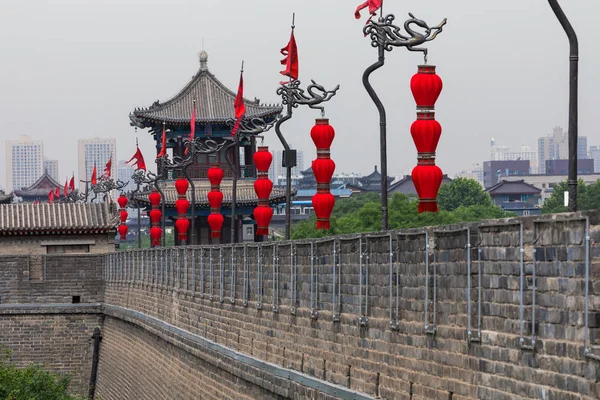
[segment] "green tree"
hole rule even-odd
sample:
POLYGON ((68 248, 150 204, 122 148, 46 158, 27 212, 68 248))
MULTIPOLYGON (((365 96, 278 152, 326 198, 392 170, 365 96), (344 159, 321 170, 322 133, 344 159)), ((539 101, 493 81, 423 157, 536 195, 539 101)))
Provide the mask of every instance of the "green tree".
MULTIPOLYGON (((578 210, 582 211, 600 209, 600 180, 590 185, 585 185, 584 181, 579 179, 578 183, 577 198, 578 210)), ((566 212, 569 210, 564 205, 564 192, 568 191, 568 186, 567 181, 563 181, 554 186, 552 195, 545 201, 542 207, 543 214, 566 212)))
POLYGON ((67 391, 70 379, 69 377, 55 374, 46 371, 39 365, 32 364, 24 368, 18 368, 8 363, 8 354, 6 351, 4 357, 0 358, 0 400, 83 400, 83 398, 69 395, 67 391))
POLYGON ((441 186, 438 196, 438 204, 441 209, 449 211, 453 211, 460 207, 467 207, 477 205, 487 207, 491 207, 492 205, 491 197, 489 195, 477 181, 469 178, 456 178, 450 182, 441 186))

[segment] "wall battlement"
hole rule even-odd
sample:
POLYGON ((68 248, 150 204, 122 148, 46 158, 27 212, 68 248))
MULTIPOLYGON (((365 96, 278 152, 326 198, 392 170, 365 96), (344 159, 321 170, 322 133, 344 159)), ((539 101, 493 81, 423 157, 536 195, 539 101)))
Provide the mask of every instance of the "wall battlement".
MULTIPOLYGON (((66 302, 78 289, 83 302, 103 302, 103 318, 85 322, 78 334, 89 336, 92 322, 102 326, 103 338, 100 353, 97 393, 104 399, 207 398, 332 398, 439 399, 536 399, 587 400, 600 398, 600 212, 557 215, 302 241, 214 247, 185 247, 132 251, 52 260, 45 265, 45 282, 29 282, 27 257, 2 260, 4 282, 0 289, 3 303, 66 302)), ((14 325, 9 312, 0 312, 0 324, 14 325)))

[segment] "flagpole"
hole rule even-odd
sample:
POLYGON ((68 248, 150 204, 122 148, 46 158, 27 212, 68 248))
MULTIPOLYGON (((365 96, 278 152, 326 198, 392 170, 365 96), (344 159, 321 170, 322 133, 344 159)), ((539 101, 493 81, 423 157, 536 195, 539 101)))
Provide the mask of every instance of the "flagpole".
MULTIPOLYGON (((141 231, 141 214, 140 203, 136 201, 137 209, 137 218, 138 222, 137 227, 138 244, 138 248, 141 249, 142 248, 141 231)), ((136 139, 136 149, 140 150, 139 149, 139 145, 137 127, 135 127, 136 139)), ((140 190, 140 184, 138 181, 136 191, 139 192, 140 190)), ((138 161, 140 160, 136 160, 136 162, 138 161)), ((136 166, 137 168, 137 163, 136 166)))
MULTIPOLYGON (((237 183, 239 171, 239 126, 238 128, 238 132, 235 133, 234 140, 234 153, 232 181, 232 201, 231 212, 230 243, 236 243, 237 217, 237 183)), ((244 70, 244 60, 242 60, 240 73, 243 74, 244 70)))

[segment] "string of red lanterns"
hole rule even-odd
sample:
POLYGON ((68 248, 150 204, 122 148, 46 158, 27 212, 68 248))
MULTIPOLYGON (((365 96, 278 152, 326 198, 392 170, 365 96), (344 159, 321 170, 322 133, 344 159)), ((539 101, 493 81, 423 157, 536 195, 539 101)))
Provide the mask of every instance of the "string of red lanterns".
POLYGON ((187 241, 187 234, 190 224, 190 222, 187 217, 187 212, 189 208, 190 204, 186 197, 186 193, 189 186, 189 182, 184 178, 178 178, 175 183, 175 187, 178 194, 178 199, 175 203, 178 214, 178 218, 175 224, 176 229, 178 234, 178 239, 181 241, 187 241))
POLYGON ((221 238, 221 232, 224 221, 224 216, 220 213, 220 209, 223 199, 223 195, 220 189, 220 185, 224 175, 224 171, 217 165, 210 167, 207 174, 211 185, 211 191, 207 194, 208 201, 210 205, 211 213, 208 217, 208 223, 211 229, 211 238, 221 238))
POLYGON ((273 215, 273 211, 269 204, 269 198, 273 187, 273 183, 268 177, 268 171, 272 162, 272 155, 268 150, 268 146, 259 146, 253 157, 254 163, 257 170, 257 178, 254 183, 254 188, 258 198, 258 205, 254 210, 254 218, 257 224, 256 235, 269 235, 269 225, 273 215))
POLYGON ((162 229, 160 228, 160 224, 162 213, 159 208, 161 200, 161 196, 156 188, 152 188, 152 190, 148 197, 151 205, 151 210, 149 215, 152 226, 150 230, 151 242, 151 247, 160 246, 160 242, 162 233, 162 229))
POLYGON ((419 199, 418 213, 429 212, 438 212, 437 197, 443 178, 442 170, 435 164, 436 150, 442 131, 442 127, 435 119, 435 104, 442 90, 443 84, 441 79, 436 73, 436 67, 432 65, 419 65, 417 74, 412 77, 410 85, 417 107, 417 119, 411 126, 411 134, 418 153, 418 162, 412 173, 412 177, 419 199))
POLYGON ((128 201, 127 197, 123 194, 121 194, 118 199, 118 203, 120 207, 120 224, 118 230, 120 236, 120 240, 125 241, 127 236, 128 228, 126 222, 128 215, 126 208, 128 201))
POLYGON ((316 124, 311 130, 311 137, 317 149, 317 158, 312 163, 312 168, 317 184, 317 193, 313 196, 312 201, 313 207, 317 218, 316 229, 330 229, 330 217, 335 204, 335 198, 330 191, 330 184, 335 168, 335 163, 330 157, 330 148, 335 136, 335 130, 330 124, 327 118, 316 119, 316 124))

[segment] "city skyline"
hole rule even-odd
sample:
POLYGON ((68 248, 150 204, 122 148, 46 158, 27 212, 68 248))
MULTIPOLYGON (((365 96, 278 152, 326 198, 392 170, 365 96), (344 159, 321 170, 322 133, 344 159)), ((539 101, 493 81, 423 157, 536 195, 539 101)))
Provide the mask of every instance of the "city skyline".
MULTIPOLYGON (((280 49, 287 43, 292 12, 296 12, 296 33, 300 62, 300 78, 304 86, 314 79, 328 88, 340 84, 339 94, 328 103, 325 112, 337 134, 330 151, 339 171, 368 173, 379 160, 378 113, 361 82, 362 72, 377 59, 377 54, 362 33, 364 22, 353 19, 355 3, 303 1, 279 2, 272 0, 217 2, 157 1, 143 7, 145 18, 140 18, 139 0, 124 0, 116 3, 93 0, 49 2, 34 0, 25 3, 10 1, 0 17, 0 32, 13 39, 1 44, 5 59, 0 84, 5 95, 1 100, 4 130, 12 134, 31 133, 45 140, 45 152, 68 171, 77 163, 77 137, 116 137, 121 159, 134 154, 136 133, 127 116, 137 107, 165 101, 184 86, 199 67, 197 54, 204 48, 210 56, 209 68, 229 89, 238 87, 240 61, 244 60, 245 94, 266 103, 281 102, 275 93, 280 81, 280 49), (230 34, 224 36, 214 15, 227 15, 230 34), (334 26, 327 37, 312 28, 316 26, 334 26), (248 43, 232 46, 232 38, 247 38, 248 43), (260 23, 248 24, 248 19, 255 19, 260 23), (37 68, 41 59, 46 68, 37 68)), ((447 16, 449 22, 437 40, 429 44, 429 62, 436 65, 445 86, 436 106, 436 115, 444 129, 437 153, 437 163, 449 176, 485 158, 490 139, 536 148, 536 138, 549 133, 555 125, 568 126, 568 42, 561 27, 546 2, 530 0, 509 0, 499 3, 468 0, 418 2, 412 1, 387 1, 385 12, 393 12, 401 23, 410 12, 434 25, 447 16), (507 23, 520 26, 519 37, 537 38, 533 52, 530 46, 517 46, 504 35, 507 23)), ((410 136, 415 107, 408 83, 423 59, 421 55, 396 48, 387 58, 385 67, 373 74, 373 81, 388 111, 389 173, 395 175, 409 174, 416 163, 416 152, 410 136)), ((600 54, 595 49, 595 24, 600 5, 569 2, 562 5, 581 40, 579 135, 598 138, 593 108, 600 90, 600 78, 595 73, 600 67, 600 54)), ((298 109, 281 130, 310 161, 317 156, 309 132, 319 111, 298 109)), ((137 134, 142 152, 149 158, 156 151, 149 132, 139 129, 137 134)), ((265 134, 265 142, 274 150, 281 150, 274 131, 265 134)))

